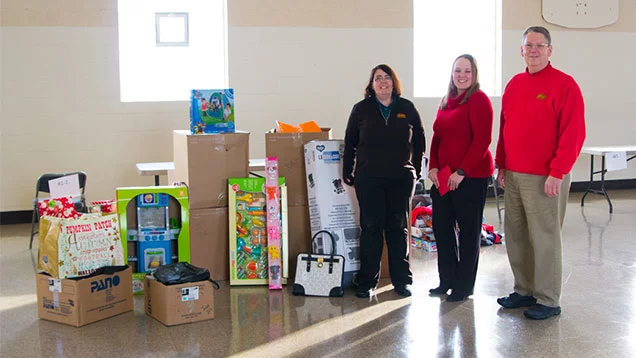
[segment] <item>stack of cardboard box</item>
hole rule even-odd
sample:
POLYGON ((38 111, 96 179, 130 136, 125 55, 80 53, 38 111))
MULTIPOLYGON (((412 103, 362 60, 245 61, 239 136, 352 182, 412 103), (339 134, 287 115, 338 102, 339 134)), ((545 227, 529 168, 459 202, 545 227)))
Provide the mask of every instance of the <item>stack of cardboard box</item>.
POLYGON ((266 133, 266 157, 277 157, 279 165, 279 177, 284 177, 286 181, 288 210, 288 226, 289 274, 291 279, 295 274, 296 266, 296 258, 299 253, 309 253, 311 237, 307 191, 305 163, 304 158, 304 144, 313 140, 324 140, 331 139, 332 132, 330 128, 322 128, 321 132, 278 133, 273 130, 266 133))
POLYGON ((195 135, 186 130, 175 130, 173 134, 173 148, 174 172, 169 173, 169 182, 185 182, 189 187, 191 263, 196 266, 207 268, 213 280, 229 280, 229 241, 228 218, 228 178, 243 178, 249 176, 249 132, 242 132, 195 135))

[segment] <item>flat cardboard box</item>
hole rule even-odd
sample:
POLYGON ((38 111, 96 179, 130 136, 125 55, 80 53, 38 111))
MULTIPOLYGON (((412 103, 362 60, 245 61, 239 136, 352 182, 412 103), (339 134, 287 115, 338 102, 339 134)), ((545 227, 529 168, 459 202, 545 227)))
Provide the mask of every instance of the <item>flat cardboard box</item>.
POLYGON ((151 276, 146 276, 145 283, 144 302, 145 312, 149 315, 168 326, 170 326, 207 320, 214 318, 214 287, 210 281, 204 281, 172 285, 167 286, 157 281, 151 276))
POLYGON ((78 327, 133 310, 132 272, 131 267, 111 274, 104 274, 86 278, 76 279, 56 279, 45 273, 37 273, 36 278, 36 287, 39 318, 78 327))
POLYGON ((173 135, 173 145, 174 175, 171 175, 171 180, 185 182, 189 188, 189 209, 198 209, 218 207, 228 207, 228 192, 227 179, 231 177, 249 177, 249 132, 222 133, 193 135, 187 130, 174 130, 173 135))
POLYGON ((229 250, 228 207, 223 208, 193 209, 190 212, 190 245, 191 251, 190 256, 192 264, 198 267, 207 268, 210 272, 211 278, 215 280, 229 280, 229 250))
POLYGON ((303 206, 308 205, 305 168, 304 161, 304 144, 312 140, 324 140, 331 139, 332 133, 331 128, 321 128, 322 132, 279 133, 271 130, 265 134, 266 152, 266 157, 277 157, 279 164, 279 177, 285 177, 288 193, 288 203, 290 207, 303 206))

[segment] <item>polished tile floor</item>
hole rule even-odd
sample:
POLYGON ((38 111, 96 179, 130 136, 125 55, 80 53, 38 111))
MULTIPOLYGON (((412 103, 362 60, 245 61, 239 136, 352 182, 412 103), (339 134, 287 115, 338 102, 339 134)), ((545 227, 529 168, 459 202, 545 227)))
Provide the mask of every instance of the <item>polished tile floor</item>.
MULTIPOLYGON (((588 198, 583 209, 579 205, 580 193, 571 196, 564 228, 564 288, 561 315, 544 321, 531 321, 524 318, 521 309, 503 310, 496 304, 495 299, 512 291, 512 277, 503 245, 483 247, 475 294, 463 303, 446 303, 443 298, 429 297, 428 289, 437 285, 436 255, 415 249, 412 258, 415 280, 412 298, 402 298, 393 293, 391 284, 385 281, 377 296, 369 300, 356 298, 350 290, 343 299, 293 297, 288 287, 282 292, 269 293, 266 287, 229 288, 225 282, 216 295, 216 319, 182 326, 167 327, 144 314, 142 297, 136 297, 134 311, 79 328, 41 320, 37 318, 34 273, 35 250, 27 250, 29 225, 0 225, 0 357, 151 357, 223 357, 227 356, 266 357, 294 356, 299 357, 620 357, 636 357, 636 200, 636 190, 611 191, 615 214, 609 215, 606 201, 597 196, 588 198)), ((486 214, 489 223, 497 223, 496 209, 489 203, 486 214)))

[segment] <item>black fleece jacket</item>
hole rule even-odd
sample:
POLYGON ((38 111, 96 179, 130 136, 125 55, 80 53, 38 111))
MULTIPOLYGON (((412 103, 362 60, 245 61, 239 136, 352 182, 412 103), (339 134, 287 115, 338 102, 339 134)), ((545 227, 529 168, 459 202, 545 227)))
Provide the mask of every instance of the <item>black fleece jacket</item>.
POLYGON ((350 115, 346 131, 343 164, 343 179, 352 181, 354 176, 361 176, 381 178, 421 178, 422 168, 422 160, 425 149, 425 137, 422 122, 419 114, 411 101, 400 97, 396 97, 387 121, 383 117, 378 103, 374 97, 369 97, 355 104, 350 115))

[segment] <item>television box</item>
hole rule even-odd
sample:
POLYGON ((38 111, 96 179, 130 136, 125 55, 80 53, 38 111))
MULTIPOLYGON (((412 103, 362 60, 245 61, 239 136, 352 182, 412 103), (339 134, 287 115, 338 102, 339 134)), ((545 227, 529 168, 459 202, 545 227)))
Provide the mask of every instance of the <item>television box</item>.
POLYGON ((308 205, 306 179, 304 160, 304 144, 314 140, 326 140, 331 139, 332 133, 331 128, 322 128, 322 132, 309 132, 279 133, 272 130, 268 131, 265 135, 266 149, 266 157, 277 157, 279 165, 279 177, 285 177, 288 194, 288 205, 292 207, 308 205))
POLYGON ((210 281, 203 281, 173 285, 166 285, 157 281, 151 276, 146 276, 145 280, 144 301, 145 312, 149 315, 168 326, 170 326, 207 320, 214 318, 214 287, 210 281))
POLYGON ((234 89, 214 89, 212 90, 192 90, 191 94, 190 113, 190 130, 192 134, 231 132, 235 132, 235 114, 234 89))
POLYGON ((174 130, 173 135, 173 149, 174 171, 172 181, 184 182, 188 185, 190 197, 189 204, 191 209, 200 209, 218 207, 228 207, 228 191, 227 180, 231 177, 249 177, 249 132, 224 133, 200 135, 192 135, 186 130, 174 130))
MULTIPOLYGON (((345 259, 345 274, 343 278, 344 287, 349 287, 354 274, 360 269, 360 238, 359 207, 354 187, 346 186, 342 180, 342 157, 344 146, 344 140, 315 140, 305 144, 305 156, 307 191, 312 236, 321 230, 326 230, 332 233, 336 243, 335 254, 342 255, 345 259)), ((331 241, 328 236, 322 235, 313 242, 313 252, 324 253, 330 253, 332 249, 331 241)))
POLYGON ((132 271, 129 266, 124 269, 110 274, 103 274, 91 277, 75 279, 56 279, 45 273, 37 273, 36 278, 36 287, 39 318, 78 327, 133 310, 132 271))

